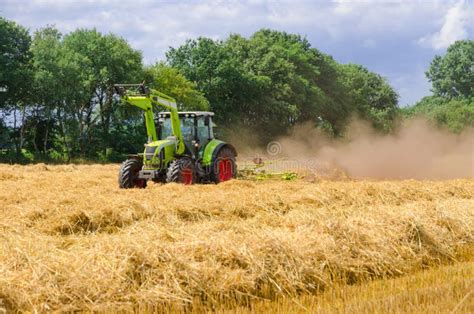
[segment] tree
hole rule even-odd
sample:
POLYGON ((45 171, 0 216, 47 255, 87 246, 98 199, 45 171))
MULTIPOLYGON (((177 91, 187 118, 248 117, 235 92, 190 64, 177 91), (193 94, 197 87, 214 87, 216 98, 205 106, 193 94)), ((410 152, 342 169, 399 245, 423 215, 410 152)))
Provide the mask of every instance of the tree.
MULTIPOLYGON (((216 112, 216 122, 229 130, 244 128, 257 135, 255 141, 265 141, 284 134, 297 123, 307 122, 330 131, 335 135, 343 134, 348 118, 355 113, 368 120, 381 129, 389 129, 397 111, 397 95, 383 78, 360 66, 339 64, 331 57, 312 47, 304 37, 279 31, 263 29, 246 38, 234 33, 223 41, 204 38, 188 41, 183 45, 167 52, 167 61, 143 68, 141 53, 133 49, 124 39, 112 34, 104 35, 96 30, 78 29, 63 36, 56 28, 48 26, 36 31, 32 43, 26 29, 1 18, 0 32, 2 36, 0 62, 0 83, 8 87, 8 92, 0 95, 0 114, 13 113, 13 126, 3 123, 2 129, 15 144, 17 154, 26 149, 43 158, 50 156, 68 159, 79 156, 86 158, 105 157, 106 147, 120 153, 140 150, 144 131, 142 113, 131 106, 120 106, 118 98, 113 95, 113 83, 139 83, 145 79, 148 84, 177 99, 180 110, 211 110, 216 112)), ((452 121, 452 115, 439 111, 440 120, 452 121)), ((466 112, 464 104, 456 105, 463 116, 470 115, 470 108, 466 112)))
POLYGON ((113 84, 119 82, 126 83, 135 82, 142 74, 141 53, 131 48, 127 42, 123 39, 111 34, 105 36, 95 30, 79 29, 65 36, 63 42, 64 55, 62 62, 68 74, 68 78, 65 82, 69 91, 67 102, 71 113, 74 117, 76 131, 73 137, 78 139, 77 143, 82 156, 96 145, 103 148, 107 147, 115 142, 109 136, 109 131, 118 102, 113 99, 113 84), (100 135, 98 143, 93 143, 94 135, 100 135), (96 130, 97 125, 101 128, 100 132, 96 130))
POLYGON ((24 122, 26 118, 27 107, 31 94, 30 88, 32 79, 30 46, 31 42, 31 38, 25 28, 13 22, 0 17, 0 87, 3 89, 0 92, 0 109, 6 110, 13 115, 13 140, 15 144, 16 154, 19 155, 23 147, 25 139, 25 131, 24 122))
POLYGON ((410 118, 422 116, 433 122, 440 127, 445 127, 456 133, 460 133, 465 129, 469 127, 474 127, 474 98, 458 98, 449 100, 443 97, 435 96, 426 96, 413 106, 409 107, 403 109, 403 113, 406 118, 410 118))
POLYGON ((448 47, 447 52, 444 56, 436 56, 431 63, 426 75, 432 84, 432 89, 435 95, 448 98, 449 99, 457 97, 474 97, 474 40, 464 40, 458 41, 448 47))
POLYGON ((144 71, 146 80, 149 86, 175 98, 178 104, 180 110, 199 110, 204 111, 209 110, 209 103, 202 93, 196 89, 196 84, 188 80, 176 69, 167 65, 162 62, 159 62, 152 66, 146 67, 144 71))
POLYGON ((0 17, 0 87, 6 88, 6 91, 0 93, 0 108, 4 107, 9 104, 17 103, 19 101, 25 101, 29 91, 31 80, 31 74, 30 65, 31 55, 30 50, 31 38, 28 33, 27 29, 13 22, 0 17))
POLYGON ((434 95, 425 97, 415 104, 414 106, 402 109, 405 117, 409 118, 422 115, 440 126, 446 127, 452 131, 458 133, 462 132, 466 127, 474 127, 474 40, 466 40, 464 41, 458 41, 448 47, 447 52, 443 57, 439 56, 435 56, 426 74, 427 78, 432 82, 432 89, 434 95))
POLYGON ((264 137, 268 137, 285 132, 298 118, 297 97, 301 98, 293 92, 292 87, 298 88, 296 80, 295 67, 291 60, 287 60, 289 55, 298 58, 298 52, 291 53, 291 49, 298 51, 298 48, 309 47, 299 36, 264 30, 253 35, 249 40, 237 35, 232 35, 224 42, 203 38, 193 41, 189 41, 177 49, 172 49, 167 53, 168 62, 173 66, 178 68, 188 79, 196 81, 197 86, 209 100, 212 110, 217 112, 216 117, 220 123, 227 125, 238 125, 256 130, 264 137))
POLYGON ((376 129, 388 131, 392 128, 392 123, 398 112, 398 95, 382 76, 370 71, 361 65, 349 64, 345 65, 340 65, 341 74, 340 78, 345 87, 346 93, 346 101, 350 103, 350 107, 354 109, 358 116, 372 122, 373 125, 376 129))
POLYGON ((171 48, 167 55, 167 62, 177 69, 193 82, 209 101, 211 107, 220 123, 227 125, 237 125, 254 130, 265 140, 283 134, 297 123, 311 121, 316 125, 324 126, 336 135, 343 131, 348 118, 353 112, 363 111, 366 118, 379 121, 392 119, 392 112, 397 104, 397 95, 382 78, 362 69, 341 68, 331 57, 311 47, 308 41, 300 36, 284 32, 262 29, 247 39, 235 33, 222 42, 206 38, 188 41, 177 49, 171 48), (351 100, 349 89, 354 87, 353 81, 362 80, 361 97, 351 100), (360 79, 351 76, 360 75, 360 79))
MULTIPOLYGON (((47 25, 47 27, 37 30, 34 35, 31 47, 31 52, 33 56, 32 63, 34 74, 34 79, 32 88, 33 92, 34 108, 34 116, 31 122, 32 126, 31 131, 31 142, 36 152, 41 150, 43 154, 47 153, 48 148, 51 143, 50 138, 56 135, 53 128, 56 126, 55 114, 60 116, 64 111, 64 100, 68 92, 63 83, 65 74, 60 62, 62 56, 61 51, 61 33, 53 27, 47 25)), ((68 144, 64 134, 64 122, 61 118, 58 122, 60 128, 60 134, 59 138, 68 156, 69 154, 68 144)))

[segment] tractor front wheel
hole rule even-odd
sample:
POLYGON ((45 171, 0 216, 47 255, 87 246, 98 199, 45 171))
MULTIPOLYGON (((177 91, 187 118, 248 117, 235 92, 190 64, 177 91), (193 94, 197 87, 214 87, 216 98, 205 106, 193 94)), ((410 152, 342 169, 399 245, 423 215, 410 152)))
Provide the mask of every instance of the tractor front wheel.
POLYGON ((128 189, 133 188, 145 188, 147 183, 145 179, 138 178, 139 171, 142 169, 143 164, 140 160, 134 159, 128 159, 122 163, 120 168, 119 175, 118 179, 120 188, 128 189))
POLYGON ((188 158, 182 158, 172 161, 170 164, 167 171, 166 182, 169 183, 174 182, 183 184, 188 185, 195 183, 195 167, 192 159, 188 158))

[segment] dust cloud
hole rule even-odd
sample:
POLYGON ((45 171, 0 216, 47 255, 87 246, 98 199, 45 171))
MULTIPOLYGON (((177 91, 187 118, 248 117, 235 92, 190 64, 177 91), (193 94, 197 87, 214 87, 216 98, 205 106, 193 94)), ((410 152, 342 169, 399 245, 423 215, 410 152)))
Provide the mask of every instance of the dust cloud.
POLYGON ((337 140, 330 138, 311 126, 307 125, 296 126, 289 136, 277 140, 281 150, 278 157, 302 161, 306 159, 316 160, 322 166, 318 170, 339 169, 351 177, 358 178, 391 179, 439 179, 474 178, 474 130, 470 129, 460 134, 453 134, 448 131, 434 127, 424 120, 405 121, 396 131, 389 135, 381 135, 362 122, 356 121, 350 124, 344 140, 337 140))

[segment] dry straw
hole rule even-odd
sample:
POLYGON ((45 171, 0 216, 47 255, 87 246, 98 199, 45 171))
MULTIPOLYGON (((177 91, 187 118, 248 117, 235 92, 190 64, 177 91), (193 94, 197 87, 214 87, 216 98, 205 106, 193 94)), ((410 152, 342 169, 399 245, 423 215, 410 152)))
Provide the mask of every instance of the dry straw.
POLYGON ((118 190, 116 180, 117 166, 88 165, 78 166, 4 166, 0 167, 0 299, 6 309, 47 311, 51 310, 98 309, 110 307, 159 306, 185 307, 197 302, 208 304, 246 305, 251 300, 318 292, 336 284, 361 282, 372 278, 398 276, 429 266, 456 260, 456 249, 474 242, 474 179, 443 181, 340 181, 320 180, 313 184, 300 180, 288 182, 270 180, 261 182, 237 180, 218 185, 199 185, 191 186, 151 184, 146 190, 118 190))

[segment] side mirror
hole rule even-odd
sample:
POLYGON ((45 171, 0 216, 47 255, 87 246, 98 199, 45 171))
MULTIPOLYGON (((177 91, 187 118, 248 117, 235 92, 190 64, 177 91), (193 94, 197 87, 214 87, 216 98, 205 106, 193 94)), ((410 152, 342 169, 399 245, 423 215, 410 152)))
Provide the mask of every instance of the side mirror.
POLYGON ((205 116, 204 119, 204 124, 205 126, 209 126, 210 124, 210 116, 205 116))

